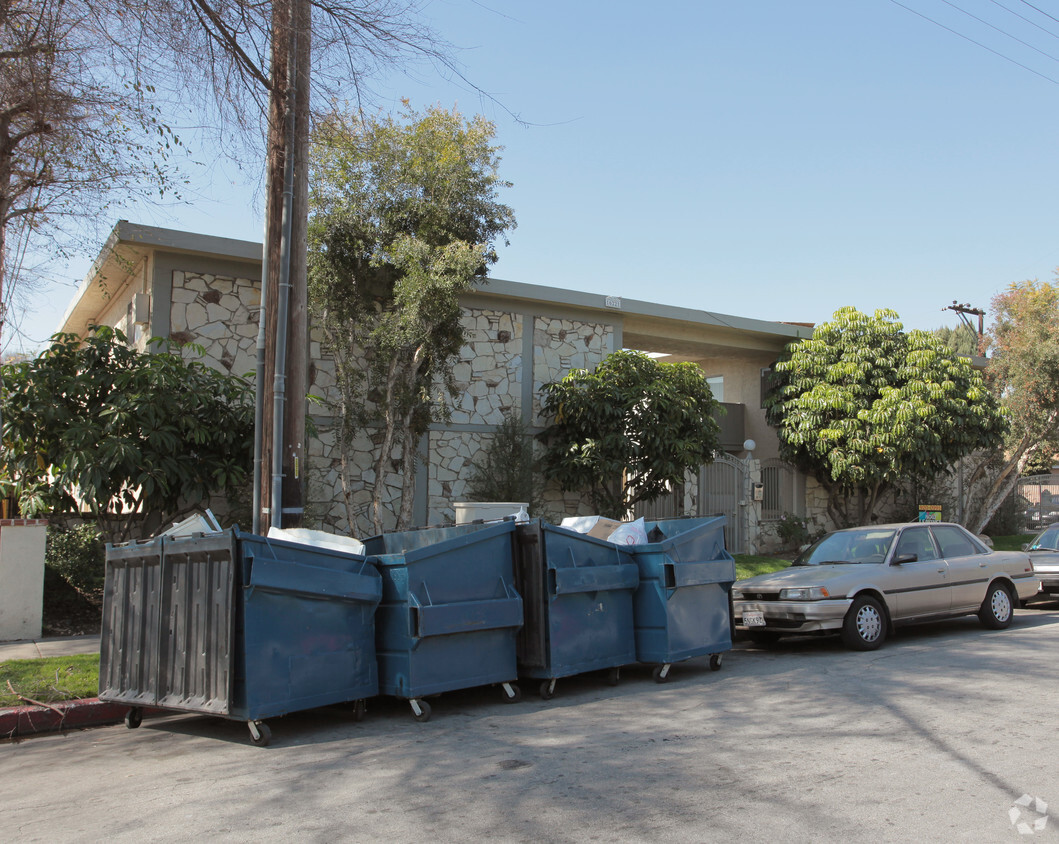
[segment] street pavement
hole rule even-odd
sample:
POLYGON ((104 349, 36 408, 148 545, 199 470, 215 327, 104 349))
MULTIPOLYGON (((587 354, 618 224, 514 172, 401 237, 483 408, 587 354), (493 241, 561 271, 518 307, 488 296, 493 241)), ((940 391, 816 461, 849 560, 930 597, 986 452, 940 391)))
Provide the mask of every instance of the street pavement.
POLYGON ((628 669, 615 688, 596 675, 559 680, 554 700, 541 701, 527 680, 523 702, 506 706, 495 688, 440 695, 429 723, 415 723, 407 705, 391 699, 372 700, 366 721, 355 723, 351 711, 335 708, 273 719, 271 747, 252 747, 245 724, 190 715, 145 720, 141 728, 107 727, 0 743, 1 819, 6 841, 163 841, 633 841, 814 842, 1059 840, 1059 606, 1020 610, 1011 629, 985 632, 973 617, 902 631, 875 653, 848 653, 835 638, 795 640, 769 652, 742 644, 726 656, 721 672, 711 672, 704 658, 677 665, 670 684, 655 685, 648 667, 628 669))

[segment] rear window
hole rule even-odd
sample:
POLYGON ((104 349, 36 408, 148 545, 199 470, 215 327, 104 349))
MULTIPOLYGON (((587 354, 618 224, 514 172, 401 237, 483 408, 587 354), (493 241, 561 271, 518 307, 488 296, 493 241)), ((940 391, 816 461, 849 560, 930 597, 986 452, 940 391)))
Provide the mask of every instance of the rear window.
POLYGON ((972 555, 977 554, 988 553, 988 549, 960 527, 952 525, 939 525, 931 529, 940 548, 942 557, 947 558, 972 555))

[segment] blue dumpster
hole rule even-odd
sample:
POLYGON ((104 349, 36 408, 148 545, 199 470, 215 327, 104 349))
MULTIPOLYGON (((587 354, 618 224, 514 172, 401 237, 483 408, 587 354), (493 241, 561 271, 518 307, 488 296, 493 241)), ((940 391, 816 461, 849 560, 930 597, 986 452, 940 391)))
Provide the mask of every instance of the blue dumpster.
POLYGON ((620 667, 636 661, 633 621, 633 593, 639 582, 638 568, 626 548, 567 529, 537 520, 517 526, 517 582, 525 603, 525 625, 519 637, 519 665, 521 675, 541 679, 540 695, 547 700, 554 695, 557 678, 608 668, 610 681, 617 682, 620 667))
POLYGON ((672 663, 710 654, 710 667, 717 671, 721 666, 722 653, 732 648, 729 606, 729 591, 735 579, 735 561, 725 548, 724 535, 725 517, 718 517, 664 520, 645 523, 650 543, 629 547, 639 570, 639 584, 634 597, 634 618, 637 661, 655 665, 654 678, 663 683, 668 679, 672 663))
POLYGON ((237 528, 219 533, 157 539, 108 546, 100 661, 100 700, 130 704, 126 725, 138 727, 144 707, 201 713, 247 721, 254 744, 267 745, 271 732, 262 719, 314 707, 355 700, 358 720, 363 715, 363 700, 379 693, 374 642, 374 613, 381 596, 381 576, 362 556, 242 533, 237 528))
POLYGON ((516 635, 522 624, 522 600, 514 585, 512 550, 513 520, 498 523, 459 525, 385 534, 364 540, 367 558, 377 565, 383 581, 382 601, 376 615, 376 645, 381 693, 408 700, 415 720, 428 721, 432 711, 424 696, 490 684, 501 684, 505 700, 512 703, 521 697, 517 686, 516 635))

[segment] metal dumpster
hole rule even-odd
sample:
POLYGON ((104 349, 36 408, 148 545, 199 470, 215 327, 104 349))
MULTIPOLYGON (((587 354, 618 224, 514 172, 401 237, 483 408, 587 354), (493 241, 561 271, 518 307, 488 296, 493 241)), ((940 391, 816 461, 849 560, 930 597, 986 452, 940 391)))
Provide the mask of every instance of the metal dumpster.
POLYGON ((381 596, 381 579, 376 569, 361 556, 243 533, 237 529, 178 538, 163 536, 147 541, 108 546, 101 644, 99 699, 130 704, 126 725, 139 726, 143 706, 200 713, 247 721, 254 744, 267 745, 271 734, 263 718, 334 703, 354 701, 357 719, 363 715, 363 699, 379 693, 374 642, 374 613, 381 596))
POLYGON ((547 700, 554 695, 557 678, 608 668, 610 682, 617 682, 621 666, 637 661, 633 627, 632 597, 640 575, 630 553, 620 546, 567 529, 536 520, 517 526, 517 583, 525 603, 525 625, 519 636, 519 666, 521 674, 542 680, 539 693, 547 700))
POLYGON ((676 519, 646 522, 649 544, 629 547, 639 570, 639 584, 634 597, 634 618, 637 661, 655 665, 654 676, 659 683, 669 679, 672 663, 710 654, 710 668, 717 670, 721 667, 722 653, 732 648, 729 593, 736 576, 734 558, 725 550, 724 533, 726 517, 676 519))
POLYGON ((385 534, 364 540, 367 558, 377 565, 383 581, 382 601, 376 615, 376 645, 381 693, 408 700, 415 720, 428 721, 432 711, 424 696, 490 684, 500 684, 506 701, 515 702, 522 696, 517 686, 516 633, 522 622, 522 600, 514 585, 512 550, 513 520, 492 524, 470 524, 385 534))

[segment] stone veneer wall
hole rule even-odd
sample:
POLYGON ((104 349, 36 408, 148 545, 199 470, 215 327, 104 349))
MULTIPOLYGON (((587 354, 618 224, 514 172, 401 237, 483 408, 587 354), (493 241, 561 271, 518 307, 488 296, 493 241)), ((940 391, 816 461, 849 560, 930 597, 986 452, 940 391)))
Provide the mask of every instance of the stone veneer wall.
MULTIPOLYGON (((198 344, 204 347, 203 362, 228 373, 253 376, 256 364, 256 344, 260 303, 260 287, 258 282, 250 279, 175 271, 173 275, 169 337, 177 342, 198 344)), ((187 349, 185 356, 196 359, 196 352, 187 349)))
MULTIPOLYGON (((427 524, 451 522, 454 501, 463 499, 476 460, 506 413, 522 409, 525 378, 532 381, 532 405, 522 416, 531 428, 541 426, 540 393, 543 384, 561 377, 574 368, 592 368, 615 348, 615 328, 612 324, 468 307, 462 321, 468 337, 453 372, 461 391, 452 407, 450 424, 434 426, 426 441, 427 524), (525 360, 527 331, 532 335, 532 359, 525 360)), ((204 346, 202 361, 223 371, 253 377, 261 293, 256 280, 178 271, 173 273, 170 338, 204 346)), ((354 469, 351 484, 355 524, 349 524, 342 492, 337 441, 330 402, 336 398, 333 359, 324 352, 321 331, 313 328, 310 339, 310 389, 323 400, 309 409, 317 433, 307 444, 306 522, 341 532, 363 536, 371 533, 369 486, 374 483, 374 459, 380 433, 369 430, 359 435, 353 446, 354 469)), ((590 513, 590 504, 578 494, 546 489, 546 514, 553 516, 590 513)), ((384 503, 390 514, 386 528, 392 528, 401 497, 398 474, 388 476, 384 503)))

